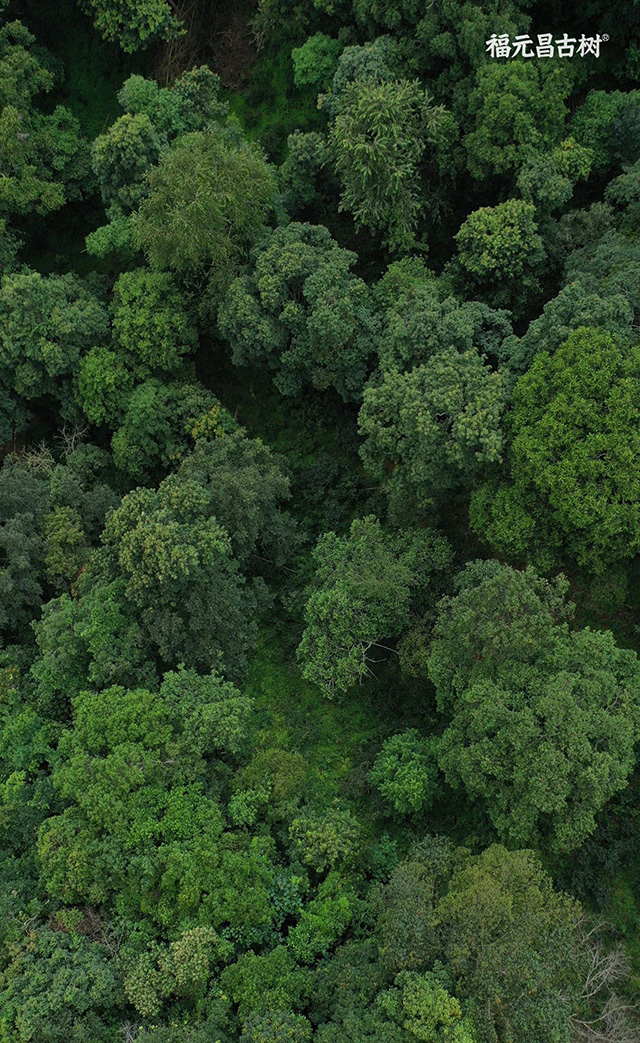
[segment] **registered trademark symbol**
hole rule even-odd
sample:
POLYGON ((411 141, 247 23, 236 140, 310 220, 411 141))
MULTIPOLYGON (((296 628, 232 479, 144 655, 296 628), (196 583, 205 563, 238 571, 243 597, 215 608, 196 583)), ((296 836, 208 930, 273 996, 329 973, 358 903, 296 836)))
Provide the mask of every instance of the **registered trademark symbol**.
POLYGON ((609 34, 605 34, 607 33, 603 34, 601 38, 603 42, 605 42, 609 41, 609 34))

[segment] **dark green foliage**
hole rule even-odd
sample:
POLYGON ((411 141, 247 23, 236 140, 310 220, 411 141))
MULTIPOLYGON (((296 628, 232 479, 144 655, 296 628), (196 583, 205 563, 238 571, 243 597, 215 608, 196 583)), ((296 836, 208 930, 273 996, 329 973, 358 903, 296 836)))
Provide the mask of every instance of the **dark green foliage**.
POLYGON ((640 171, 639 11, 630 2, 594 0, 573 27, 543 0, 226 0, 0 0, 0 1043, 630 1043, 640 1038, 638 854, 640 463, 639 455, 640 171), (490 38, 531 36, 533 57, 492 57, 490 38), (556 47, 564 32, 577 36, 574 58, 536 56, 547 32, 556 47), (581 34, 599 39, 600 55, 582 54, 581 34))
POLYGON ((6 215, 45 214, 60 208, 69 200, 78 200, 87 186, 89 170, 89 147, 81 137, 79 123, 69 110, 59 105, 46 114, 33 106, 36 96, 53 88, 56 78, 50 56, 34 47, 34 37, 20 21, 13 21, 0 27, 0 158, 3 174, 0 184, 0 212, 6 215))
POLYGON ((269 234, 253 253, 250 274, 240 276, 231 286, 221 307, 218 320, 221 333, 231 343, 235 364, 262 363, 277 373, 273 381, 283 394, 296 394, 307 382, 318 388, 335 387, 345 400, 359 398, 373 351, 376 326, 366 284, 351 271, 356 259, 354 254, 339 247, 325 227, 292 223, 269 234))
POLYGON ((182 480, 171 474, 156 490, 140 488, 128 494, 107 520, 103 535, 104 551, 95 566, 111 580, 124 579, 124 597, 135 608, 146 643, 167 666, 179 663, 202 666, 221 663, 236 676, 246 663, 246 651, 255 635, 255 611, 265 598, 264 586, 257 582, 246 584, 232 555, 230 537, 213 515, 211 492, 193 479, 182 480))
POLYGON ((340 207, 352 213, 358 226, 366 226, 375 232, 382 233, 383 242, 393 250, 406 252, 415 246, 421 211, 419 167, 427 147, 434 144, 443 111, 432 104, 432 98, 418 83, 403 80, 386 82, 364 79, 349 82, 339 96, 336 117, 330 133, 330 143, 335 156, 335 167, 343 188, 340 207))
POLYGON ((367 470, 384 481, 397 513, 413 504, 423 509, 446 490, 468 485, 489 466, 500 463, 503 441, 500 424, 505 398, 500 374, 492 372, 475 349, 462 353, 448 347, 408 373, 389 371, 378 386, 374 384, 365 389, 363 405, 359 417, 360 432, 364 439, 360 454, 367 470))
POLYGON ((121 3, 117 3, 112 0, 81 0, 82 4, 94 19, 96 27, 106 40, 116 40, 125 51, 134 51, 158 39, 171 39, 180 32, 180 23, 176 17, 171 5, 164 0, 125 0, 121 3))
POLYGON ((148 478, 163 473, 183 459, 199 438, 217 438, 235 429, 235 423, 213 395, 200 385, 185 382, 163 383, 156 379, 150 379, 138 385, 130 396, 120 399, 115 416, 121 422, 117 425, 113 416, 104 416, 116 428, 112 441, 113 461, 124 473, 136 479, 148 478))
POLYGON ((472 795, 483 796, 499 836, 515 844, 549 846, 555 851, 576 848, 595 827, 595 814, 616 791, 624 787, 633 763, 633 749, 640 721, 640 670, 635 653, 618 648, 609 632, 569 631, 562 619, 570 610, 561 601, 562 585, 552 586, 530 569, 521 573, 495 563, 476 562, 458 577, 458 595, 442 600, 429 659, 429 675, 436 686, 439 702, 452 718, 438 746, 437 758, 450 784, 464 784, 472 795))
POLYGON ((309 589, 305 612, 305 630, 297 653, 304 676, 320 685, 325 695, 332 697, 374 673, 371 666, 387 648, 388 641, 400 636, 409 624, 412 595, 428 586, 428 576, 448 563, 448 546, 442 538, 430 532, 387 535, 374 517, 353 521, 348 537, 339 537, 334 533, 324 533, 314 551, 315 576, 309 589))

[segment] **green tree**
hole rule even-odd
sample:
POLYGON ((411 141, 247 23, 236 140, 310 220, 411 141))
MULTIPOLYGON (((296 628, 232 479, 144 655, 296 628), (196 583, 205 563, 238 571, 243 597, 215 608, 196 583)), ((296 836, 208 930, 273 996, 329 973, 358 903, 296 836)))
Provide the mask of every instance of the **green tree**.
POLYGON ((562 585, 543 581, 530 569, 522 573, 494 563, 476 563, 458 577, 458 595, 443 600, 434 632, 429 669, 442 708, 449 711, 450 721, 438 745, 437 758, 451 785, 464 785, 471 797, 481 797, 502 840, 565 851, 579 846, 595 828, 595 816, 615 792, 623 788, 634 763, 634 746, 640 723, 640 668, 635 653, 617 648, 611 633, 587 630, 571 633, 562 619, 571 608, 562 604, 562 585))
MULTIPOLYGON (((507 312, 493 310, 486 305, 476 301, 460 301, 446 292, 438 280, 428 275, 405 289, 399 286, 384 311, 383 327, 378 349, 381 370, 396 369, 403 372, 422 364, 432 357, 449 348, 455 348, 461 352, 469 352, 474 348, 494 358, 502 358, 503 342, 511 336, 511 326, 507 312)), ((385 282, 391 290, 394 274, 391 268, 376 289, 381 297, 386 297, 385 282)))
POLYGON ((340 40, 332 38, 323 33, 317 33, 307 39, 302 47, 296 48, 292 51, 292 58, 294 70, 294 81, 297 87, 309 87, 319 91, 327 88, 334 75, 343 46, 340 40))
POLYGON ((51 91, 56 81, 55 66, 50 56, 34 47, 35 38, 18 20, 0 26, 0 162, 4 174, 0 182, 0 212, 11 215, 46 214, 62 207, 67 201, 80 199, 84 190, 91 187, 88 144, 81 137, 79 123, 68 109, 60 105, 47 112, 39 111, 34 104, 38 94, 51 91))
POLYGON ((487 467, 501 461, 503 438, 500 424, 505 401, 501 375, 491 371, 476 350, 461 353, 450 347, 409 372, 388 371, 378 386, 372 384, 366 388, 359 416, 359 430, 365 440, 360 451, 367 471, 383 480, 396 510, 406 511, 408 506, 427 507, 444 491, 470 485, 487 467))
POLYGON ((552 354, 564 344, 572 331, 582 326, 604 329, 617 336, 620 342, 632 340, 632 314, 631 305, 625 293, 602 294, 590 285, 590 280, 577 278, 563 287, 557 296, 545 304, 542 314, 531 322, 523 336, 510 338, 503 343, 502 355, 510 370, 516 375, 520 375, 528 370, 536 356, 543 351, 552 354))
POLYGON ((255 569, 258 559, 263 560, 265 556, 276 564, 282 563, 290 556, 296 537, 292 519, 281 506, 290 496, 289 481, 282 469, 281 462, 260 439, 251 439, 240 429, 230 431, 222 436, 197 439, 195 450, 183 459, 178 472, 179 478, 195 480, 209 492, 211 508, 216 518, 229 534, 234 557, 244 565, 255 569))
POLYGON ((148 647, 155 652, 167 667, 181 663, 208 668, 220 661, 231 674, 237 675, 246 666, 246 653, 255 637, 256 609, 264 603, 266 592, 262 581, 246 582, 232 556, 229 535, 213 516, 210 491, 192 479, 183 479, 171 474, 156 490, 140 488, 126 495, 118 508, 109 515, 102 538, 104 547, 94 566, 110 580, 125 580, 124 596, 134 607, 148 647))
POLYGON ((422 975, 407 971, 401 973, 395 980, 395 988, 381 994, 376 1001, 391 1020, 401 1025, 407 1031, 409 1040, 418 1040, 424 1043, 474 1043, 477 1039, 471 1019, 464 1015, 457 999, 453 997, 440 979, 447 976, 429 972, 422 975))
POLYGON ((478 69, 475 87, 469 98, 470 115, 475 118, 475 127, 464 139, 470 173, 476 178, 483 178, 493 174, 508 174, 516 171, 526 163, 560 142, 568 113, 567 98, 571 91, 573 75, 566 64, 513 60, 506 62, 487 62, 478 69))
MULTIPOLYGON (((215 396, 200 384, 177 381, 164 383, 155 377, 138 384, 128 397, 121 400, 115 417, 106 417, 115 430, 112 440, 113 459, 117 467, 128 476, 139 480, 164 474, 186 457, 199 438, 218 439, 235 429, 235 422, 215 396)), ((97 396, 111 395, 111 373, 99 373, 99 379, 106 381, 91 394, 97 396)), ((84 402, 84 409, 93 408, 94 398, 84 402)))
POLYGON ((200 676, 188 670, 167 676, 158 693, 114 687, 100 692, 82 692, 73 699, 73 723, 60 737, 53 781, 66 807, 43 823, 38 842, 43 878, 50 893, 67 902, 105 903, 126 918, 148 919, 176 933, 199 924, 218 930, 233 923, 234 938, 245 944, 260 940, 269 929, 276 914, 269 895, 274 880, 268 842, 223 832, 223 815, 213 792, 205 784, 212 755, 233 760, 236 752, 244 747, 251 702, 217 675, 200 676))
POLYGON ((121 352, 117 352, 106 346, 102 345, 90 349, 79 361, 73 376, 73 392, 75 401, 89 421, 95 425, 108 424, 113 427, 123 415, 132 390, 134 377, 121 352))
POLYGON ((316 958, 330 950, 343 935, 354 917, 358 907, 357 897, 349 883, 336 872, 331 872, 319 886, 316 897, 305 906, 298 922, 288 933, 287 943, 298 962, 304 965, 313 963, 316 958))
POLYGON ((446 596, 438 603, 438 617, 434 628, 428 667, 441 710, 447 711, 458 696, 474 682, 488 678, 496 680, 504 669, 509 672, 517 664, 534 661, 540 665, 550 664, 556 644, 568 636, 567 624, 576 607, 565 599, 569 584, 564 577, 544 578, 531 567, 519 571, 494 560, 469 562, 453 581, 455 594, 446 596))
POLYGON ((495 845, 455 871, 446 894, 437 905, 436 916, 442 939, 443 955, 454 980, 455 994, 471 1013, 481 1038, 515 1040, 519 1043, 535 1043, 542 1039, 569 1043, 569 1017, 578 1005, 582 971, 579 941, 576 930, 581 910, 573 899, 554 891, 551 881, 532 851, 509 851, 495 845))
MULTIPOLYGON (((637 91, 624 92, 617 90, 595 90, 589 91, 584 101, 576 110, 571 121, 571 130, 577 141, 592 151, 594 159, 594 172, 601 175, 610 170, 615 164, 617 158, 615 148, 616 138, 626 109, 635 102, 639 96, 637 91)), ((627 157, 633 162, 633 157, 627 157)))
POLYGON ((333 806, 325 810, 319 810, 308 806, 291 823, 289 831, 294 850, 301 862, 320 873, 334 869, 341 864, 350 865, 357 857, 362 834, 361 824, 348 810, 333 806))
POLYGON ((522 200, 511 199, 494 207, 483 207, 473 212, 462 225, 456 236, 458 255, 452 269, 454 277, 471 291, 493 307, 507 307, 520 312, 529 302, 530 297, 540 291, 538 276, 544 256, 544 249, 535 218, 535 206, 522 200))
POLYGON ((182 274, 203 270, 210 271, 215 288, 227 288, 234 272, 259 237, 275 191, 275 178, 259 145, 247 142, 241 137, 238 127, 227 125, 225 129, 212 127, 208 133, 196 132, 182 136, 147 174, 148 194, 132 219, 134 240, 153 268, 172 269, 182 274))
POLYGON ((429 144, 433 145, 443 109, 433 105, 431 97, 417 82, 403 81, 379 82, 363 80, 349 83, 340 96, 336 118, 330 133, 330 142, 335 154, 335 168, 343 187, 340 208, 352 212, 358 226, 365 226, 376 232, 384 232, 384 242, 393 250, 408 251, 415 245, 423 204, 420 193, 420 164, 429 144))
POLYGON ((0 1024, 0 1039, 26 1043, 36 1039, 44 1043, 108 1043, 113 1037, 113 1015, 119 1004, 119 984, 106 947, 79 934, 39 927, 28 932, 14 948, 11 961, 3 974, 0 990, 2 1013, 0 1024))
POLYGON ((437 765, 435 759, 436 745, 432 740, 423 738, 415 728, 395 735, 386 740, 375 760, 370 775, 371 780, 387 803, 399 814, 409 815, 418 813, 432 803, 437 791, 437 765))
POLYGON ((436 572, 447 558, 446 543, 431 533, 426 533, 419 553, 420 537, 387 535, 374 516, 354 520, 348 536, 340 537, 332 532, 321 535, 314 552, 315 576, 309 588, 305 612, 305 629, 298 650, 303 676, 319 684, 325 694, 331 698, 373 673, 370 664, 380 659, 375 650, 386 651, 388 641, 398 637, 409 623, 412 595, 428 573, 436 572), (419 568, 421 573, 419 582, 416 574, 419 568))
POLYGON ((157 164, 162 142, 148 115, 144 113, 126 113, 113 123, 105 133, 97 137, 92 146, 92 165, 97 178, 102 198, 108 213, 114 217, 130 215, 139 205, 146 194, 145 176, 151 168, 157 164))
POLYGON ((438 749, 438 759, 450 785, 463 785, 471 798, 482 797, 497 831, 504 841, 563 852, 576 848, 595 830, 597 814, 614 794, 624 788, 635 763, 634 746, 640 731, 640 670, 634 652, 618 649, 611 634, 587 631, 571 635, 569 641, 558 643, 551 670, 523 664, 499 671, 496 679, 478 680, 459 694, 438 749))
POLYGON ((512 483, 501 488, 497 500, 495 488, 480 490, 472 511, 472 525, 494 545, 511 554, 544 553, 549 561, 566 554, 594 573, 602 573, 610 566, 634 556, 640 545, 640 526, 636 475, 639 449, 636 437, 640 404, 636 381, 640 368, 639 349, 627 346, 604 329, 578 328, 554 354, 539 353, 528 372, 516 383, 509 426, 509 461, 512 483))
POLYGON ((312 1036, 312 1027, 306 1017, 291 1013, 283 1012, 279 1013, 269 1013, 262 1015, 250 1015, 245 1021, 241 1037, 242 1043, 310 1043, 312 1036))
POLYGON ((114 340, 124 352, 136 376, 146 376, 155 371, 172 371, 179 367, 183 356, 193 350, 198 340, 193 317, 189 312, 182 295, 169 273, 137 269, 121 274, 114 287, 113 312, 113 330, 114 340))
POLYGON ((106 40, 117 42, 123 50, 130 53, 160 40, 169 40, 180 34, 181 27, 172 4, 166 0, 125 0, 117 3, 112 0, 80 0, 82 7, 93 17, 95 26, 106 40))
POLYGON ((218 101, 220 78, 204 65, 184 73, 169 87, 160 88, 155 81, 135 74, 127 78, 117 97, 125 113, 95 139, 92 148, 92 163, 110 223, 87 236, 87 249, 99 257, 115 251, 126 257, 133 253, 132 230, 129 218, 148 194, 147 174, 157 165, 162 149, 186 132, 200 131, 220 122, 226 116, 227 106, 218 101))
POLYGON ((17 393, 26 400, 38 399, 47 394, 60 398, 70 398, 70 379, 84 353, 107 338, 109 334, 108 312, 102 303, 78 277, 72 274, 43 276, 32 270, 5 276, 0 285, 0 357, 5 375, 17 393))
POLYGON ((282 1012, 288 1013, 303 1006, 308 990, 307 973, 298 966, 287 946, 280 945, 260 956, 251 951, 241 955, 235 963, 225 968, 221 976, 221 983, 237 1005, 239 1017, 245 1022, 251 1015, 282 1012))
POLYGON ((372 355, 376 328, 366 284, 351 272, 357 256, 339 247, 325 227, 306 224, 292 223, 268 234, 253 253, 251 272, 234 280, 221 306, 218 320, 221 333, 231 344, 234 364, 261 362, 276 372, 274 383, 283 394, 296 394, 306 382, 317 388, 335 387, 345 400, 358 398, 367 375, 368 363, 372 355))

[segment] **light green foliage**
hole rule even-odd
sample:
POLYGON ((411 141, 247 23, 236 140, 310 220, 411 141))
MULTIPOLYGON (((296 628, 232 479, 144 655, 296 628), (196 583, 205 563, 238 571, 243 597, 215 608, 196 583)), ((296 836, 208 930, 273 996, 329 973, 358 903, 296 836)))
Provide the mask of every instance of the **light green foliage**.
POLYGON ((349 811, 334 806, 321 813, 311 808, 305 809, 302 815, 293 819, 290 828, 290 836, 296 853, 302 862, 320 873, 329 869, 333 869, 341 863, 347 865, 353 862, 357 855, 362 832, 360 823, 349 811))
POLYGON ((463 1015, 460 1004, 456 998, 449 993, 436 973, 420 975, 413 972, 402 972, 395 980, 396 988, 378 996, 378 1004, 392 1020, 401 1025, 409 1034, 409 1040, 418 1040, 422 1043, 475 1043, 477 1038, 471 1020, 463 1015))
POLYGON ((478 69, 475 88, 469 99, 469 111, 475 118, 475 128, 465 138, 469 170, 475 178, 515 172, 527 162, 560 142, 568 112, 566 101, 571 90, 573 74, 567 62, 545 64, 541 61, 512 60, 487 62, 478 69))
POLYGON ((489 466, 501 460, 503 438, 500 425, 505 398, 501 376, 491 371, 477 351, 459 352, 449 347, 406 374, 389 370, 380 384, 367 387, 359 417, 359 430, 365 440, 360 451, 366 470, 382 479, 394 502, 426 507, 446 490, 467 486, 489 466))
POLYGON ((237 1005, 240 1019, 246 1020, 250 1015, 291 1011, 302 1007, 308 989, 306 972, 297 967, 288 947, 281 945, 262 955, 249 952, 239 957, 237 962, 225 968, 221 976, 221 984, 237 1005))
POLYGON ((213 128, 208 133, 196 132, 182 136, 148 174, 148 194, 133 218, 133 239, 152 267, 186 273, 210 269, 215 287, 226 288, 234 271, 258 238, 274 195, 275 179, 260 147, 243 139, 237 130, 213 128))
POLYGON ((332 38, 323 33, 316 33, 307 40, 302 47, 296 48, 292 51, 292 58, 294 69, 294 83, 299 87, 307 86, 319 91, 327 88, 334 74, 343 45, 340 40, 332 38))
POLYGON ((25 271, 4 277, 0 286, 0 359, 5 377, 19 395, 28 400, 37 399, 46 394, 61 396, 68 394, 68 383, 83 353, 107 338, 109 330, 108 313, 99 299, 75 275, 43 276, 33 271, 25 271))
POLYGON ((222 304, 218 320, 221 333, 231 343, 234 362, 239 365, 258 362, 275 371, 274 383, 283 394, 296 394, 306 382, 317 388, 335 387, 345 400, 359 397, 374 346, 375 327, 366 284, 351 272, 357 256, 339 247, 325 227, 292 223, 268 234, 253 253, 251 272, 236 279, 222 304))
POLYGON ((311 964, 319 956, 326 954, 344 934, 354 916, 357 906, 357 897, 347 881, 341 878, 338 873, 330 873, 318 888, 317 896, 305 907, 297 924, 288 932, 287 943, 296 959, 302 964, 311 964))
POLYGON ((552 881, 531 851, 510 851, 495 845, 457 870, 437 910, 444 956, 455 981, 455 995, 471 1009, 481 1038, 517 1039, 519 1043, 538 1043, 542 1039, 569 1043, 569 1013, 576 1005, 580 985, 581 955, 575 928, 581 910, 574 900, 553 890, 552 881))
POLYGON ((340 207, 352 213, 358 226, 365 226, 376 232, 383 232, 383 242, 394 250, 407 251, 415 245, 421 213, 419 166, 428 145, 432 143, 442 112, 417 82, 402 81, 380 82, 365 80, 348 83, 340 96, 336 118, 330 133, 330 142, 335 154, 335 167, 343 188, 340 207))
POLYGON ((455 237, 458 247, 458 262, 462 270, 461 275, 473 293, 477 293, 492 306, 519 309, 539 290, 538 273, 545 254, 535 218, 535 206, 522 200, 511 199, 494 207, 483 207, 470 214, 455 237))
POLYGON ((111 1043, 113 1009, 119 1001, 118 981, 106 947, 79 934, 42 927, 37 930, 31 929, 13 949, 12 958, 0 985, 0 1039, 17 1043, 31 1043, 36 1039, 45 1043, 111 1043))
POLYGON ((40 832, 39 851, 48 890, 68 902, 76 899, 100 903, 112 898, 122 915, 149 916, 160 924, 193 926, 202 915, 205 924, 218 928, 231 920, 238 930, 270 920, 266 888, 271 872, 264 845, 228 833, 222 838, 222 816, 214 796, 204 792, 205 761, 214 751, 228 757, 241 746, 251 704, 216 674, 201 677, 187 670, 166 677, 159 693, 113 687, 98 693, 84 692, 75 697, 73 726, 61 736, 58 748, 61 755, 54 771, 54 784, 67 804, 66 810, 44 822, 40 832))
POLYGON ((282 1012, 280 1013, 269 1013, 262 1015, 251 1015, 246 1019, 240 1039, 244 1043, 310 1043, 312 1036, 312 1027, 309 1022, 304 1016, 291 1013, 282 1012))
POLYGON ((154 378, 137 385, 128 398, 123 399, 114 419, 108 418, 116 428, 112 441, 113 458, 117 467, 130 477, 139 479, 162 474, 185 458, 200 437, 216 439, 235 429, 235 423, 213 394, 199 384, 176 381, 165 384, 154 378))
POLYGON ((132 52, 145 47, 159 40, 170 40, 181 32, 180 23, 175 13, 175 8, 166 0, 81 0, 82 5, 93 18, 96 28, 106 40, 117 41, 124 51, 132 52))
POLYGON ((430 574, 441 568, 446 557, 446 544, 428 531, 423 538, 406 533, 394 536, 386 534, 377 520, 371 516, 352 522, 349 535, 341 537, 330 531, 319 539, 313 555, 315 570, 305 609, 305 630, 297 652, 304 676, 317 683, 328 697, 342 693, 355 683, 373 674, 370 664, 379 659, 388 641, 398 637, 409 623, 412 595, 430 574))
POLYGON ((192 1004, 202 1003, 215 965, 229 958, 233 951, 231 943, 222 939, 211 927, 201 926, 182 932, 180 937, 167 946, 155 945, 152 950, 141 955, 129 970, 124 981, 124 988, 128 1000, 136 1009, 142 1017, 157 1017, 162 1008, 163 1001, 176 996, 192 1004))
POLYGON ((181 293, 169 273, 137 269, 121 274, 114 287, 113 316, 113 332, 116 342, 124 351, 137 375, 146 375, 151 371, 170 371, 178 368, 183 355, 193 350, 198 340, 193 318, 188 311, 181 293))
POLYGON ((437 688, 440 705, 450 708, 451 720, 438 745, 438 760, 450 784, 465 786, 470 795, 482 797, 500 837, 513 844, 543 846, 562 852, 579 846, 595 827, 595 816, 615 792, 624 787, 634 762, 633 750, 640 725, 640 670, 635 653, 617 648, 612 634, 587 630, 572 633, 556 622, 554 602, 563 588, 554 589, 531 570, 521 574, 505 566, 476 564, 458 578, 459 595, 442 601, 440 617, 435 627, 429 673, 437 688))
POLYGON ((437 784, 437 767, 435 759, 436 745, 431 739, 423 738, 415 728, 386 739, 376 759, 370 774, 371 780, 388 804, 397 812, 404 815, 418 813, 430 805, 435 797, 437 784))
POLYGON ((81 137, 78 122, 69 110, 59 105, 45 115, 34 107, 34 100, 39 93, 53 89, 56 78, 50 56, 33 48, 34 38, 20 22, 14 21, 0 27, 0 162, 3 174, 0 184, 0 213, 26 215, 33 212, 43 215, 60 208, 69 200, 79 199, 87 186, 89 170, 89 147, 81 137))
POLYGON ((528 372, 516 383, 509 429, 510 441, 509 458, 512 480, 493 509, 490 491, 480 494, 474 509, 472 525, 496 546, 515 554, 525 553, 532 544, 551 555, 566 553, 593 572, 601 573, 611 565, 632 557, 640 545, 640 522, 638 516, 637 465, 639 449, 636 435, 640 406, 637 381, 640 370, 639 349, 629 347, 604 330, 584 328, 576 329, 554 354, 539 353, 528 372), (506 501, 523 520, 513 532, 500 511, 506 501))
POLYGON ((105 346, 98 346, 90 349, 80 360, 75 370, 73 384, 73 391, 75 400, 88 420, 93 424, 98 425, 106 423, 113 425, 121 417, 133 385, 133 375, 121 354, 105 346))
POLYGON ((125 579, 124 596, 135 608, 147 643, 168 667, 181 662, 205 667, 222 662, 226 670, 236 675, 246 664, 246 651, 255 636, 255 614, 258 604, 264 601, 264 586, 258 583, 246 584, 232 556, 229 536, 212 514, 211 492, 194 480, 170 475, 156 490, 140 488, 126 495, 118 508, 109 515, 103 534, 104 567, 111 579, 125 579))

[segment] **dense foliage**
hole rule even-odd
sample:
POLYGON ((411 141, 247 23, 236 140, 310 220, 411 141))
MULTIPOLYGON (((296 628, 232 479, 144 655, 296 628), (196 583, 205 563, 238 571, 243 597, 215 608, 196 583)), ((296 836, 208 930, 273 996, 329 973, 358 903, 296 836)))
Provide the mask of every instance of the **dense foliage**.
POLYGON ((595 0, 571 15, 542 0, 241 0, 0 0, 0 1043, 635 1043, 640 1037, 640 769, 640 604, 640 6, 595 0), (567 35, 597 37, 600 53, 536 55, 536 44, 567 35), (492 57, 488 39, 509 35, 514 53, 492 57), (512 44, 531 33, 531 58, 512 44))

